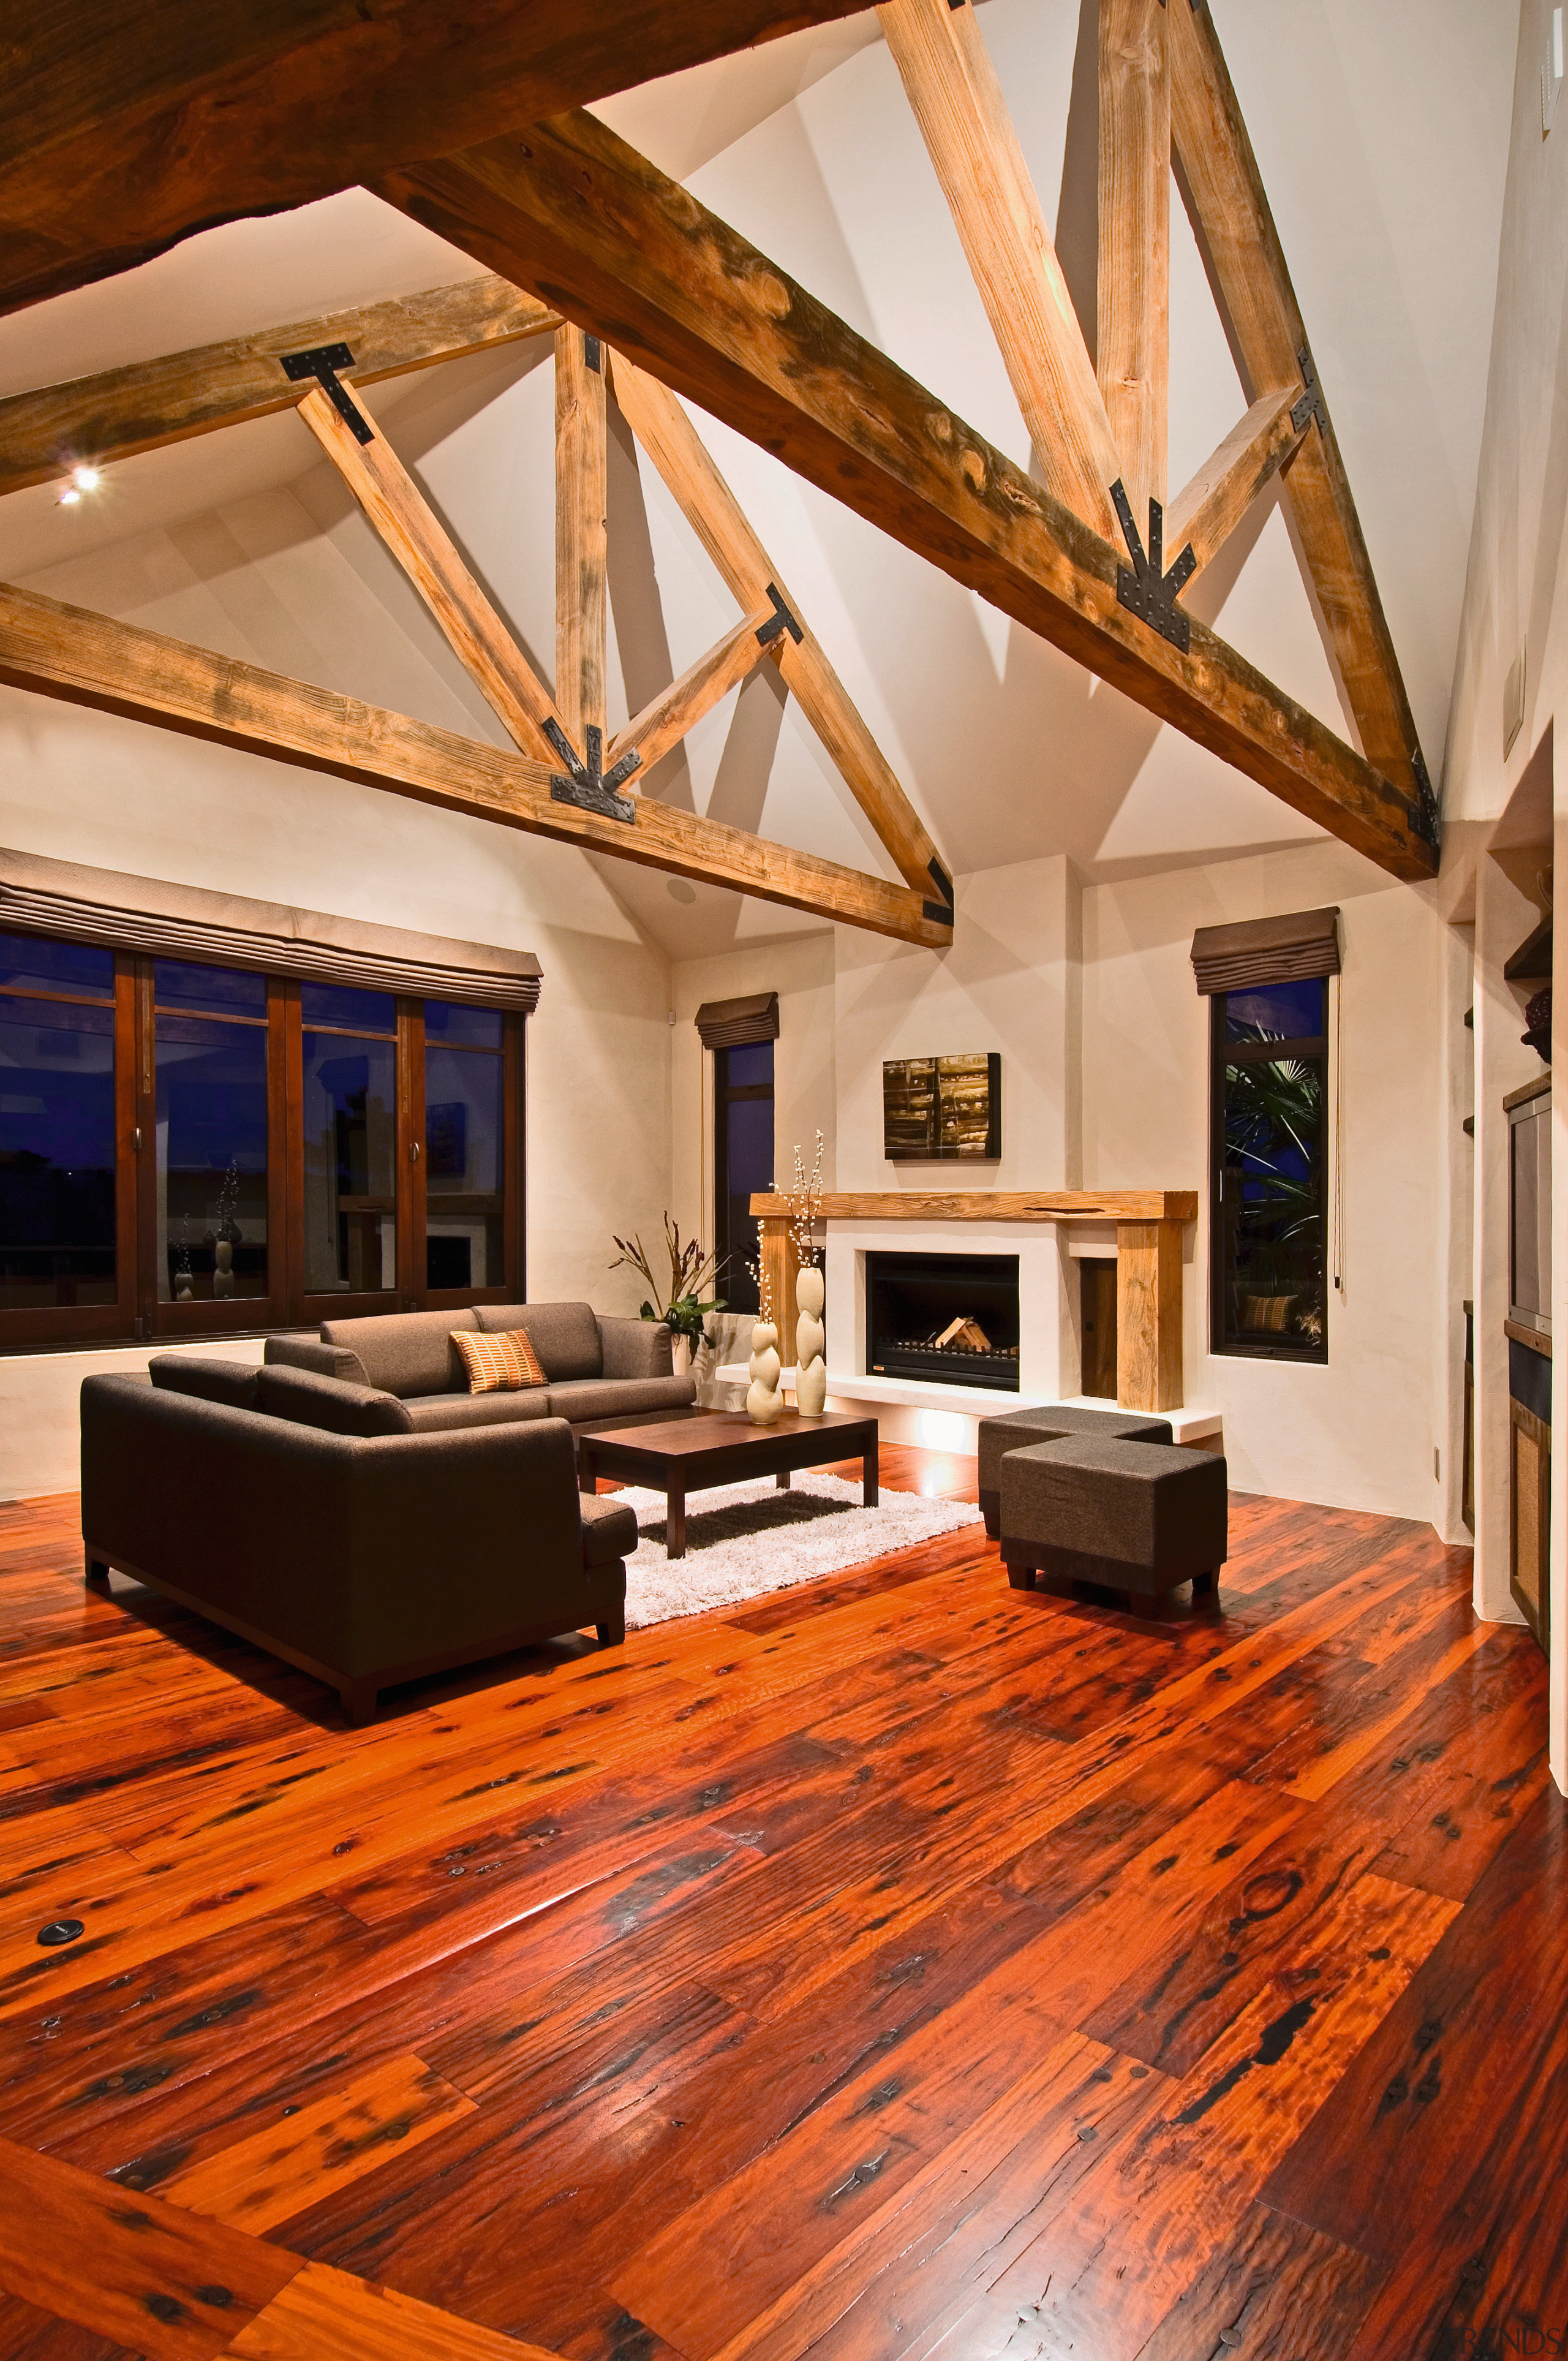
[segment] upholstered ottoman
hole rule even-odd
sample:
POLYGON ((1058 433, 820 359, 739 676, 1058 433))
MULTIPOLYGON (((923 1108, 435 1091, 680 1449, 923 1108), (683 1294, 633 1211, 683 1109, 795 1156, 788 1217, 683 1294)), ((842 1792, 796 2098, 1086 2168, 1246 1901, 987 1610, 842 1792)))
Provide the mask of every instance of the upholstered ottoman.
POLYGON ((981 1420, 979 1423, 979 1501, 988 1535, 994 1540, 1000 1534, 1001 1466, 1005 1455, 1035 1444, 1080 1434, 1094 1434, 1169 1445, 1173 1433, 1167 1420, 1146 1415, 1048 1404, 981 1420))
POLYGON ((1217 1574, 1228 1553, 1226 1464, 1216 1455, 1100 1435, 1075 1435, 1008 1452, 1002 1465, 1002 1554, 1014 1588, 1032 1588, 1037 1569, 1056 1589, 1084 1582, 1163 1601, 1171 1590, 1190 1579, 1195 1598, 1218 1607, 1217 1574))

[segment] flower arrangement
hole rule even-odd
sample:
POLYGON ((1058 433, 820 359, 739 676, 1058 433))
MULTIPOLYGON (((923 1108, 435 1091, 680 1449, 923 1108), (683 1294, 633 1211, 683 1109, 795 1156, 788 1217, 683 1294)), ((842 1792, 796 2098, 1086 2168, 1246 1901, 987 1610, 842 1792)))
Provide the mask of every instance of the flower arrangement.
POLYGON ((745 1258, 745 1267, 757 1290, 759 1309, 756 1317, 758 1323, 770 1325, 776 1325, 772 1296, 772 1275, 762 1254, 759 1246, 757 1257, 745 1258))
POLYGON ((702 1338, 706 1315, 725 1309, 723 1299, 700 1300, 703 1287, 717 1279, 718 1257, 705 1253, 697 1237, 683 1240, 678 1226, 666 1212, 663 1217, 664 1241, 671 1267, 667 1290, 661 1290, 638 1233, 630 1240, 612 1237, 620 1254, 609 1268, 611 1271, 625 1265, 636 1269, 651 1290, 651 1300, 644 1300, 640 1308, 641 1319, 665 1323, 675 1335, 687 1337, 695 1349, 702 1338), (663 1291, 663 1309, 654 1308, 663 1291))
POLYGON ((816 1137, 816 1152, 809 1178, 805 1170, 802 1149, 795 1144, 794 1184, 786 1195, 790 1210, 790 1227, 798 1268, 804 1269, 815 1267, 819 1254, 813 1235, 822 1194, 822 1170, 825 1145, 823 1132, 818 1127, 816 1137))

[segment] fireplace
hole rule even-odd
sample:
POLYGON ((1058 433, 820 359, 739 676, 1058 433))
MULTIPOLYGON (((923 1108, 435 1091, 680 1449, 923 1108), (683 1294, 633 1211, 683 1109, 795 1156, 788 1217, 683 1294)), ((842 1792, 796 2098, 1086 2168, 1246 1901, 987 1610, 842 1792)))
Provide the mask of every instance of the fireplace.
POLYGON ((868 1374, 1014 1392, 1019 1389, 1019 1261, 1016 1256, 868 1252, 865 1257, 868 1374))

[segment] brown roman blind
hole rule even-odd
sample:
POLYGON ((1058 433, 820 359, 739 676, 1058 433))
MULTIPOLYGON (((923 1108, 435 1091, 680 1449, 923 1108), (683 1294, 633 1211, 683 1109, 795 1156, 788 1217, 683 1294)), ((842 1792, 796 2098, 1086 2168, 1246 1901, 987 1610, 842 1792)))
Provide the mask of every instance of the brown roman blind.
POLYGON ((0 850, 0 929, 215 963, 408 995, 532 1012, 541 997, 542 970, 535 954, 452 939, 0 850))
POLYGON ((696 1012, 695 1022, 705 1048, 713 1050, 774 1040, 780 1033, 778 994, 773 992, 703 1004, 696 1012))
POLYGON ((1196 929, 1190 953, 1199 994, 1210 996, 1295 981, 1318 979, 1341 972, 1338 906, 1196 929))

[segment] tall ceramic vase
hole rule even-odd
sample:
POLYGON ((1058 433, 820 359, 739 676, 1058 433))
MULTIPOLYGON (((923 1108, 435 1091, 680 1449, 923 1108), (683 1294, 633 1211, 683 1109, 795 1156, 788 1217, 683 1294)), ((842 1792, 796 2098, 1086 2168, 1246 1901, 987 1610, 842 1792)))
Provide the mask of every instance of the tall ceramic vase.
POLYGON ((779 1384, 781 1365, 777 1349, 777 1329, 772 1323, 760 1321, 753 1327, 749 1372, 751 1379, 746 1400, 747 1413, 752 1423, 765 1427, 778 1421, 785 1405, 779 1384))
POLYGON ((823 1415, 826 1399, 825 1330, 821 1317, 825 1301, 825 1284, 822 1270, 814 1265, 806 1265, 796 1274, 795 1295, 798 1314, 796 1331, 796 1408, 803 1416, 817 1417, 823 1415))

